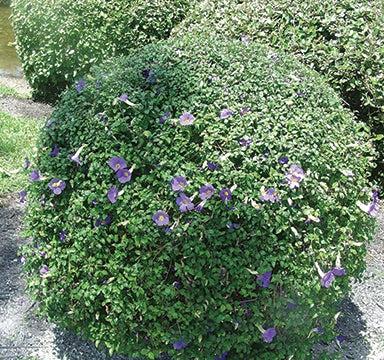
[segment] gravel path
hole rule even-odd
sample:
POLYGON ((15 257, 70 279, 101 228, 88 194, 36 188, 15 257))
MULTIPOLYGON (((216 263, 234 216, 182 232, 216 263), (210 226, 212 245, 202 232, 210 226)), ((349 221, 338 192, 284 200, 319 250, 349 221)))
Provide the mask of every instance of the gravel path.
MULTIPOLYGON (((0 359, 41 360, 92 360, 111 359, 104 352, 100 352, 91 344, 70 333, 59 329, 34 315, 34 306, 24 293, 24 284, 21 277, 21 266, 17 256, 17 249, 24 242, 19 235, 23 210, 14 198, 6 198, 0 204, 0 354, 0 359)), ((374 242, 371 244, 367 258, 368 266, 363 282, 354 284, 351 296, 342 303, 342 313, 338 323, 338 332, 347 338, 340 346, 335 343, 319 345, 315 353, 320 349, 324 349, 341 354, 343 359, 384 360, 384 211, 379 215, 380 227, 374 242)), ((114 355, 113 360, 127 360, 127 358, 114 355)))
POLYGON ((23 209, 14 198, 6 198, 0 204, 0 336, 0 360, 16 359, 25 360, 56 360, 60 359, 71 360, 99 360, 104 359, 123 360, 127 358, 116 356, 111 358, 104 353, 99 351, 91 344, 82 340, 70 333, 59 329, 34 315, 35 305, 29 300, 24 291, 24 285, 21 275, 21 265, 17 255, 18 247, 24 243, 19 234, 23 209))
POLYGON ((52 109, 50 105, 34 102, 28 99, 20 99, 9 96, 0 97, 0 111, 5 112, 13 116, 19 117, 34 118, 46 118, 50 116, 52 109))
POLYGON ((17 76, 0 71, 0 85, 6 86, 7 87, 12 88, 24 96, 27 97, 32 93, 32 90, 25 79, 22 75, 22 73, 18 74, 17 76))
POLYGON ((9 96, 0 96, 0 111, 5 112, 13 116, 32 118, 45 118, 49 117, 52 111, 52 107, 46 104, 35 102, 29 99, 31 93, 31 89, 24 78, 0 73, 0 85, 2 85, 15 90, 21 95, 21 98, 9 96))

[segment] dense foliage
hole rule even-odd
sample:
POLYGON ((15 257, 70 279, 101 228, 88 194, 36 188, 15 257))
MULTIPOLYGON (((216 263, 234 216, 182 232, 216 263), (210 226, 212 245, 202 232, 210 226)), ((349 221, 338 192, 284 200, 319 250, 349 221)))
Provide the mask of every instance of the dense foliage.
POLYGON ((371 237, 373 221, 365 212, 374 213, 378 201, 375 194, 372 208, 364 205, 369 199, 366 178, 371 166, 372 146, 367 140, 365 126, 354 121, 337 96, 318 75, 287 56, 272 52, 255 44, 246 45, 241 42, 188 37, 177 41, 164 41, 146 46, 139 52, 96 68, 65 94, 43 131, 38 157, 32 165, 31 184, 28 194, 28 235, 33 241, 24 251, 29 288, 50 319, 83 334, 99 344, 105 344, 110 350, 153 359, 161 353, 168 353, 175 359, 286 359, 293 355, 298 359, 306 359, 312 343, 333 336, 334 305, 348 290, 350 277, 359 277, 364 267, 365 242, 371 237))
POLYGON ((338 90, 346 104, 358 114, 360 120, 367 122, 377 135, 377 145, 380 150, 378 173, 384 171, 384 141, 381 134, 384 134, 384 37, 382 29, 384 28, 384 2, 380 0, 332 0, 316 1, 280 0, 261 1, 255 0, 205 0, 199 2, 192 12, 180 25, 174 33, 182 35, 191 31, 223 34, 238 39, 242 37, 244 41, 256 40, 278 49, 282 49, 292 54, 303 63, 315 69, 325 76, 334 89, 338 90))
POLYGON ((35 97, 50 100, 56 99, 59 93, 78 76, 87 73, 91 65, 111 56, 127 52, 152 41, 168 37, 172 27, 182 19, 188 7, 189 0, 131 0, 127 1, 117 0, 87 0, 83 1, 63 0, 16 0, 12 2, 13 10, 13 21, 16 37, 18 54, 21 60, 25 74, 33 89, 35 97))

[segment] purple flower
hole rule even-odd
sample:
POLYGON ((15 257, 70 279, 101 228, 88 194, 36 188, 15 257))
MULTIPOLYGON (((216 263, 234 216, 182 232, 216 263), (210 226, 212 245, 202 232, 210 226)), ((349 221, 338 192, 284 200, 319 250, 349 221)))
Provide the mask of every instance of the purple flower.
POLYGON ((337 346, 341 346, 341 343, 345 341, 346 339, 346 337, 342 335, 337 335, 335 339, 337 344, 339 345, 337 346))
POLYGON ((270 188, 266 190, 263 190, 261 195, 260 198, 261 201, 268 201, 272 203, 274 203, 280 200, 280 199, 275 189, 274 188, 270 188))
POLYGON ((160 117, 159 122, 160 124, 164 124, 166 120, 170 118, 171 114, 168 110, 167 112, 166 112, 160 117))
POLYGON ((67 234, 65 230, 63 230, 59 232, 59 239, 62 243, 63 242, 66 240, 67 234))
POLYGON ((208 169, 211 171, 215 171, 219 169, 219 164, 213 162, 209 162, 208 160, 207 165, 208 169))
POLYGON ((344 268, 340 267, 334 267, 332 270, 332 272, 334 275, 339 277, 342 276, 346 275, 346 270, 344 268))
POLYGON ((179 118, 179 123, 183 126, 188 126, 193 124, 195 120, 195 118, 191 113, 185 112, 179 118))
POLYGON ((195 211, 200 212, 202 212, 206 203, 206 200, 201 201, 195 208, 195 211))
POLYGON ((177 205, 179 206, 179 210, 182 212, 185 212, 190 211, 194 209, 194 205, 190 198, 183 193, 180 193, 180 194, 176 200, 177 205))
POLYGON ((323 287, 328 288, 330 287, 335 278, 335 276, 332 270, 324 274, 324 276, 322 276, 320 282, 323 287))
POLYGON ((107 196, 109 200, 112 204, 116 203, 117 199, 119 194, 118 195, 118 190, 116 186, 112 186, 108 191, 107 196))
POLYGON ((224 188, 220 191, 219 195, 222 201, 224 202, 231 201, 232 197, 232 193, 230 189, 226 188, 224 188))
POLYGON ((47 265, 43 265, 40 269, 40 272, 39 270, 41 277, 46 277, 49 271, 49 267, 47 265))
POLYGON ((248 148, 253 142, 253 140, 248 138, 243 138, 239 140, 239 145, 242 147, 248 148))
POLYGON ((223 352, 221 355, 215 356, 214 360, 226 360, 228 355, 228 352, 223 352))
POLYGON ((60 149, 58 145, 56 144, 55 144, 50 153, 50 156, 53 157, 57 157, 60 151, 60 149))
POLYGON ((108 165, 116 172, 121 169, 123 169, 127 168, 127 164, 125 160, 123 158, 116 156, 114 157, 113 157, 108 161, 108 165))
POLYGON ((298 165, 295 164, 291 165, 288 172, 285 176, 290 188, 293 189, 297 188, 301 185, 300 184, 305 177, 305 173, 304 170, 298 165))
POLYGON ((272 275, 272 271, 269 271, 257 276, 257 281, 260 281, 263 288, 267 288, 269 287, 272 275))
POLYGON ((135 104, 130 101, 128 96, 125 92, 124 94, 121 94, 117 99, 122 102, 130 106, 135 106, 135 104))
POLYGON ((169 224, 169 216, 165 211, 159 210, 153 215, 152 219, 155 223, 156 225, 161 226, 165 226, 169 224))
POLYGON ((186 348, 187 346, 187 344, 182 338, 178 340, 173 343, 173 348, 176 350, 181 350, 186 348))
POLYGON ((55 195, 60 195, 66 187, 66 182, 57 178, 53 178, 49 183, 48 186, 52 191, 55 195))
POLYGON ((126 102, 128 99, 128 94, 124 93, 122 94, 118 97, 118 101, 119 100, 122 102, 126 102))
POLYGON ((221 110, 220 114, 220 118, 221 120, 226 119, 232 116, 233 115, 233 111, 229 109, 225 109, 221 110))
POLYGON ((123 169, 119 169, 116 174, 119 182, 124 184, 125 183, 129 182, 131 180, 132 174, 130 170, 125 168, 123 169))
POLYGON ((112 222, 112 217, 109 215, 108 214, 104 220, 103 224, 101 224, 107 226, 110 225, 112 222))
POLYGON ((185 177, 181 176, 175 176, 171 181, 171 187, 173 191, 182 191, 187 187, 188 183, 185 177))
POLYGON ((263 341, 267 343, 271 343, 276 335, 276 330, 273 326, 272 328, 269 328, 263 332, 262 337, 263 341))
POLYGON ((379 208, 379 202, 378 191, 373 191, 372 194, 372 201, 368 204, 364 204, 359 201, 357 203, 358 207, 363 211, 370 215, 371 216, 376 216, 378 212, 379 208))
POLYGON ((283 156, 279 158, 278 161, 279 163, 283 165, 288 163, 289 161, 288 157, 287 156, 283 156))
POLYGON ((26 257, 22 256, 21 255, 20 262, 23 266, 26 262, 26 257))
POLYGON ((199 190, 199 195, 200 199, 204 200, 208 200, 209 199, 214 195, 215 189, 211 184, 205 184, 207 185, 203 185, 199 190))
POLYGON ((82 165, 81 164, 80 156, 81 152, 85 146, 86 145, 82 145, 76 152, 75 154, 70 157, 71 161, 72 161, 78 164, 78 165, 82 165))
POLYGON ((30 167, 31 163, 29 159, 27 158, 25 158, 23 166, 24 169, 28 169, 30 167))
POLYGON ((26 202, 27 192, 26 190, 23 190, 19 192, 19 201, 20 203, 24 203, 26 202))
POLYGON ((41 179, 40 174, 38 170, 33 170, 30 175, 30 181, 33 182, 40 181, 41 179))
POLYGON ((86 83, 84 79, 81 79, 77 81, 75 85, 75 88, 78 93, 80 93, 85 89, 86 85, 86 83))

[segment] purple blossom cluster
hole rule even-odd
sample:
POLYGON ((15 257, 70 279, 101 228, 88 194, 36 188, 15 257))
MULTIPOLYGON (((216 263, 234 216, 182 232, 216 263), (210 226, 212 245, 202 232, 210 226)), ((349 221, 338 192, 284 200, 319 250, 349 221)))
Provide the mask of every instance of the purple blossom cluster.
MULTIPOLYGON (((198 195, 201 201, 196 206, 193 201, 193 197, 188 196, 185 191, 189 185, 188 180, 184 176, 178 175, 172 178, 170 182, 170 186, 172 190, 178 194, 176 199, 176 203, 181 213, 189 212, 194 210, 198 212, 203 211, 204 207, 208 201, 213 197, 216 191, 215 187, 211 184, 204 184, 199 188, 198 195)), ((167 226, 170 222, 170 217, 168 213, 164 210, 158 210, 152 217, 153 222, 160 227, 167 226)), ((219 193, 220 198, 224 202, 229 202, 232 198, 232 194, 230 189, 224 187, 219 193)))
POLYGON ((288 184, 291 189, 294 189, 299 188, 300 184, 304 179, 306 175, 305 174, 304 170, 298 165, 294 164, 292 164, 289 169, 285 176, 288 184))
POLYGON ((326 288, 329 288, 334 280, 335 280, 335 277, 338 277, 346 275, 346 272, 344 268, 336 267, 325 273, 321 278, 321 285, 326 288))
MULTIPOLYGON (((122 157, 114 156, 108 162, 109 167, 115 172, 118 181, 122 184, 124 184, 131 181, 133 169, 132 166, 129 170, 127 167, 127 163, 122 157)), ((112 204, 116 203, 117 199, 121 194, 118 189, 115 185, 114 185, 109 188, 107 195, 108 199, 112 204)))
POLYGON ((275 188, 269 188, 265 190, 263 189, 261 192, 260 200, 264 202, 269 202, 274 203, 279 201, 280 199, 280 198, 275 188))

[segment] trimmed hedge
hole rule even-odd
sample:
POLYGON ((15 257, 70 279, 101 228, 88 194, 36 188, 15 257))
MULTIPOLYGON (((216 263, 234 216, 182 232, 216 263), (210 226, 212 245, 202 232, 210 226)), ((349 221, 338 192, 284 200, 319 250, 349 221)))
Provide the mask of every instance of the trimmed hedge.
POLYGON ((292 355, 299 359, 306 359, 313 343, 332 337, 336 302, 349 290, 349 279, 360 275, 364 268, 365 243, 373 233, 373 220, 355 204, 368 201, 366 177, 372 164, 372 149, 363 125, 355 122, 350 113, 343 108, 338 97, 318 75, 286 55, 275 53, 259 45, 219 39, 189 37, 176 41, 164 41, 147 46, 129 57, 104 63, 64 95, 43 133, 28 195, 27 235, 34 240, 24 251, 29 290, 51 320, 76 331, 116 352, 153 359, 164 352, 176 359, 285 359, 292 355))
POLYGON ((12 2, 13 12, 13 24, 15 30, 18 54, 21 60, 26 77, 33 89, 35 98, 44 99, 50 101, 56 100, 60 92, 76 78, 87 73, 92 65, 117 54, 122 54, 153 41, 168 37, 173 26, 181 20, 188 8, 189 0, 132 0, 128 1, 116 0, 109 1, 101 0, 87 0, 83 1, 63 0, 50 1, 46 0, 16 0, 12 2))
POLYGON ((255 40, 294 55, 297 59, 319 72, 327 78, 332 87, 338 91, 349 108, 358 114, 360 120, 367 122, 374 131, 380 154, 376 172, 381 173, 384 169, 384 54, 384 4, 383 0, 363 1, 359 0, 323 1, 275 0, 268 1, 242 0, 204 0, 197 4, 186 19, 175 30, 175 36, 181 36, 186 33, 197 32, 223 34, 239 40, 242 36, 245 42, 255 40))

